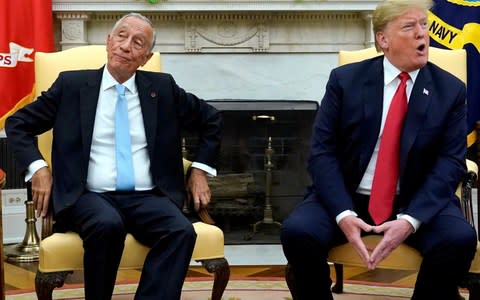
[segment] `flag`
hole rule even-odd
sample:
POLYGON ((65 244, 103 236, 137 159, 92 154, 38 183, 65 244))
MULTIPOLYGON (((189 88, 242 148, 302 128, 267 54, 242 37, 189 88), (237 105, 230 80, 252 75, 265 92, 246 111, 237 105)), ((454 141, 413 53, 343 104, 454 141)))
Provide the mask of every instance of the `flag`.
POLYGON ((52 5, 51 0, 9 0, 7 1, 2 1, 2 7, 0 10, 0 130, 4 128, 6 118, 18 109, 30 102, 34 99, 35 91, 34 86, 35 82, 34 69, 34 56, 36 51, 49 52, 54 50, 53 34, 52 27, 52 5))
POLYGON ((468 147, 476 141, 475 126, 475 122, 480 120, 480 0, 434 0, 434 5, 429 13, 429 34, 431 42, 431 46, 450 49, 465 49, 467 53, 467 118, 469 133, 467 140, 468 147))

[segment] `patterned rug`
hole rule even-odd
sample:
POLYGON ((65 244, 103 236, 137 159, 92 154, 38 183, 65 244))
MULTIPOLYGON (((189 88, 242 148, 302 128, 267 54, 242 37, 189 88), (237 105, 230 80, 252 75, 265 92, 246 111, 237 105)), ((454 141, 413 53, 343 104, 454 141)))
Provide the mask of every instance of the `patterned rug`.
MULTIPOLYGON (((253 279, 249 277, 248 279, 231 279, 225 291, 223 298, 225 300, 292 300, 291 295, 284 280, 280 278, 267 278, 261 277, 253 279)), ((412 288, 383 285, 373 285, 362 282, 354 282, 350 281, 345 283, 343 294, 334 294, 334 300, 392 300, 409 299, 412 292, 412 288)), ((181 300, 209 300, 213 283, 210 279, 202 280, 197 278, 193 280, 188 279, 185 283, 182 292, 181 300)), ((79 300, 83 299, 83 290, 81 285, 68 285, 70 286, 54 290, 53 299, 74 300, 79 300)), ((113 300, 132 300, 137 286, 135 283, 126 283, 124 284, 118 284, 115 288, 113 300)), ((8 300, 36 300, 36 294, 32 291, 10 291, 5 298, 8 300)), ((463 294, 464 297, 468 296, 463 294)))

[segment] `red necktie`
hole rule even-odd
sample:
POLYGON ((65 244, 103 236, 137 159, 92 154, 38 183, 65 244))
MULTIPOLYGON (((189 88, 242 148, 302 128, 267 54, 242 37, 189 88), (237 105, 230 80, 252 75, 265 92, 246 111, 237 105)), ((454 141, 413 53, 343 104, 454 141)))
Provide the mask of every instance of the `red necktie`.
POLYGON ((393 97, 385 123, 382 135, 374 174, 369 205, 369 212, 376 225, 380 224, 387 220, 392 214, 393 206, 397 185, 399 173, 399 159, 400 137, 404 120, 407 110, 406 82, 409 78, 408 73, 402 72, 399 76, 401 81, 393 97))

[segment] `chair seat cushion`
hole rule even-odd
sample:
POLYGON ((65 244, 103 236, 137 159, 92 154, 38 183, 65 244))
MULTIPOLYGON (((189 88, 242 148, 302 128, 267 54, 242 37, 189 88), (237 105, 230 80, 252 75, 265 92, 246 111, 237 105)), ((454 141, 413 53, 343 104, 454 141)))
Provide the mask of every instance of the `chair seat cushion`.
POLYGON ((472 273, 480 273, 480 242, 477 242, 477 250, 474 258, 471 264, 471 266, 469 272, 472 273))
MULTIPOLYGON (((378 265, 378 268, 406 270, 418 270, 422 259, 418 251, 411 247, 405 244, 401 244, 398 248, 393 251, 389 256, 378 265)), ((346 243, 333 248, 329 253, 329 261, 336 263, 363 267, 365 265, 349 243, 346 243)), ((376 245, 380 242, 382 236, 374 235, 370 235, 362 238, 368 249, 374 249, 376 245)))
MULTIPOLYGON (((398 248, 393 251, 387 258, 378 265, 378 268, 405 270, 418 270, 422 261, 422 257, 418 251, 411 247, 405 244, 401 244, 398 248)), ((329 261, 336 263, 361 267, 365 266, 350 244, 347 243, 333 248, 329 253, 329 261)), ((480 273, 480 242, 477 242, 477 251, 473 261, 472 262, 470 270, 471 273, 480 273)), ((381 236, 375 235, 370 235, 362 238, 369 249, 373 249, 380 242, 381 236)))
MULTIPOLYGON (((39 264, 38 269, 42 272, 53 272, 75 270, 79 270, 83 269, 83 248, 82 241, 77 233, 71 232, 65 233, 55 233, 40 242, 39 257, 39 264)), ((192 260, 204 260, 224 257, 224 238, 222 230, 218 227, 201 222, 197 222, 192 224, 197 234, 197 238, 192 256, 192 260)), ((125 246, 120 265, 120 269, 138 268, 142 267, 149 248, 141 244, 130 234, 128 234, 125 241, 125 246)))

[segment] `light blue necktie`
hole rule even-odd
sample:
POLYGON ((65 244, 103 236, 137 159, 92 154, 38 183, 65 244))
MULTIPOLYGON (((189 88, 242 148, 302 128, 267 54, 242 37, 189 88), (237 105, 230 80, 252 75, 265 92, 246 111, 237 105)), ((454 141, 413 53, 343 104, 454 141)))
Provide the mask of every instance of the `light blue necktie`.
POLYGON ((117 172, 116 183, 116 189, 123 191, 134 190, 135 186, 134 172, 132 158, 130 132, 129 128, 128 109, 127 102, 125 96, 125 86, 116 83, 115 87, 118 93, 118 97, 115 112, 115 140, 116 168, 117 172))

